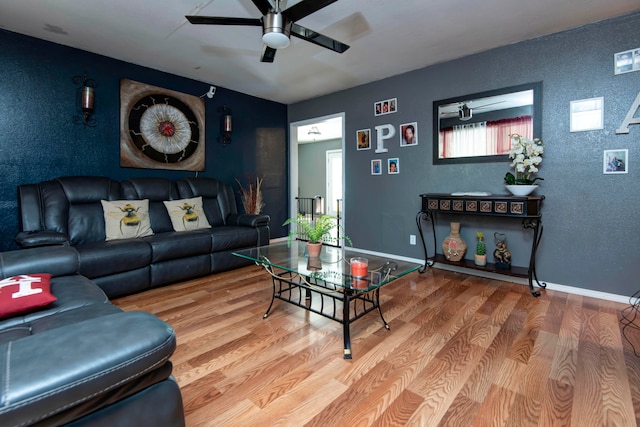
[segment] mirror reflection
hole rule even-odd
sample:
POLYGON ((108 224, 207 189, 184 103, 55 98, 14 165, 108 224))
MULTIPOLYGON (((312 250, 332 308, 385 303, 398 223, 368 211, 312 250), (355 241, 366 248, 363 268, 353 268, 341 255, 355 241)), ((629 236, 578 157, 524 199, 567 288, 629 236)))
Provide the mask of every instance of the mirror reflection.
POLYGON ((434 146, 434 164, 445 163, 459 163, 501 161, 506 161, 511 142, 509 134, 517 133, 528 138, 541 137, 541 111, 540 100, 541 84, 538 82, 437 101, 434 102, 434 146))

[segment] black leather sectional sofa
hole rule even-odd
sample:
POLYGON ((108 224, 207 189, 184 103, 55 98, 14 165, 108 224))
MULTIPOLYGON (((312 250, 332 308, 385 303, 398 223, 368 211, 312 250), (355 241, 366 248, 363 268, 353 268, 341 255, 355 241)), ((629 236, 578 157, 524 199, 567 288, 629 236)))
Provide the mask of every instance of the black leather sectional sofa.
POLYGON ((0 275, 3 280, 0 289, 5 305, 19 288, 5 284, 20 275, 51 274, 50 292, 58 299, 44 306, 2 318, 0 325, 0 426, 127 426, 185 426, 183 404, 179 387, 171 375, 172 365, 169 359, 177 344, 173 328, 151 314, 142 312, 125 312, 110 303, 105 293, 88 279, 78 274, 78 253, 69 246, 51 246, 0 253, 0 275))
MULTIPOLYGON (((120 182, 104 177, 61 177, 54 180, 19 186, 18 192, 21 226, 21 231, 16 237, 17 244, 23 249, 51 245, 69 245, 78 251, 80 274, 92 280, 111 298, 134 293, 171 283, 247 265, 251 262, 232 255, 233 250, 269 244, 269 215, 239 214, 232 187, 215 179, 194 177, 176 181, 160 178, 137 178, 120 182), (138 200, 147 199, 152 235, 127 239, 106 240, 104 211, 101 201, 138 200), (188 231, 175 231, 164 202, 189 199, 201 196, 201 206, 211 227, 188 231)), ((123 211, 121 222, 129 220, 123 211)))

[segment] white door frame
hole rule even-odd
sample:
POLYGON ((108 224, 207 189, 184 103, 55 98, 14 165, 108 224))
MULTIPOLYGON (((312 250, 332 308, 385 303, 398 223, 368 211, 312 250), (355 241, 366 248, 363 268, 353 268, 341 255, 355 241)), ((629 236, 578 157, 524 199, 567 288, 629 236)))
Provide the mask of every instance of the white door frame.
POLYGON ((335 205, 333 203, 337 199, 333 193, 333 190, 329 184, 331 180, 327 178, 329 177, 331 170, 329 166, 331 163, 331 159, 337 157, 337 154, 339 154, 340 161, 341 176, 344 171, 342 166, 344 165, 343 156, 343 149, 336 149, 332 150, 326 150, 326 160, 325 167, 327 179, 325 185, 326 198, 325 203, 325 210, 328 215, 336 216, 338 212, 334 209, 335 205))
POLYGON ((344 158, 345 146, 345 113, 343 112, 290 123, 290 128, 289 132, 290 138, 289 150, 290 156, 289 183, 290 209, 290 213, 289 217, 295 217, 297 213, 296 197, 298 197, 299 182, 298 177, 299 168, 298 161, 298 151, 297 128, 300 126, 308 125, 332 118, 340 117, 342 120, 342 148, 343 152, 342 171, 342 185, 343 195, 342 218, 345 218, 345 205, 344 201, 345 191, 345 162, 344 158))

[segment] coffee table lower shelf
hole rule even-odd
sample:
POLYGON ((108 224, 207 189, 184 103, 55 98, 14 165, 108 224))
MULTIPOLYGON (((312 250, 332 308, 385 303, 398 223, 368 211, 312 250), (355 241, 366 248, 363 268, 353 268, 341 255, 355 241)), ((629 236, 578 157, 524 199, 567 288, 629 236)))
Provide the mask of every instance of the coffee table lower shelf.
POLYGON ((386 329, 391 329, 383 316, 379 301, 379 288, 367 292, 333 285, 322 280, 286 271, 276 272, 270 267, 262 265, 271 274, 273 283, 273 293, 271 302, 262 319, 267 318, 273 306, 274 301, 278 299, 320 315, 324 317, 335 321, 343 325, 344 359, 352 359, 350 336, 350 323, 372 311, 377 310, 386 329))

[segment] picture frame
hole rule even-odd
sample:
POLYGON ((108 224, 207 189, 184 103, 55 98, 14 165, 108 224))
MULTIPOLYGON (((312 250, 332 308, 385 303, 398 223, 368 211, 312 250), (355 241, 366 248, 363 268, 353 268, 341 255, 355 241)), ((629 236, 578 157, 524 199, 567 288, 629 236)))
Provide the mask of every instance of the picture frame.
POLYGON ((371 160, 371 174, 374 175, 381 175, 382 173, 382 166, 381 159, 375 159, 371 160))
POLYGON ((356 142, 357 150, 367 150, 371 149, 371 141, 370 137, 371 129, 361 129, 356 131, 356 142))
POLYGON ((594 130, 602 130, 604 127, 604 97, 597 97, 588 99, 576 100, 570 102, 570 132, 576 132, 594 130))
POLYGON ((399 158, 389 158, 388 161, 388 174, 400 174, 399 158))
POLYGON ((635 71, 640 71, 640 48, 636 48, 630 50, 614 53, 614 75, 623 74, 635 71))
POLYGON ((400 140, 400 147, 417 146, 418 144, 418 127, 417 122, 411 122, 409 123, 405 123, 400 125, 400 130, 399 134, 400 140))
POLYGON ((397 112, 398 105, 397 104, 397 98, 391 98, 385 100, 374 102, 374 116, 377 116, 389 114, 397 112))
POLYGON ((205 109, 204 100, 196 96, 124 78, 120 80, 120 166, 126 168, 159 169, 187 171, 205 171, 205 109), (161 118, 168 127, 167 134, 154 123, 161 118), (180 151, 176 151, 176 147, 180 147, 180 151), (153 113, 145 114, 148 110, 153 113))
POLYGON ((624 174, 628 173, 629 165, 628 153, 628 149, 613 149, 609 150, 604 150, 603 155, 603 174, 624 174))

